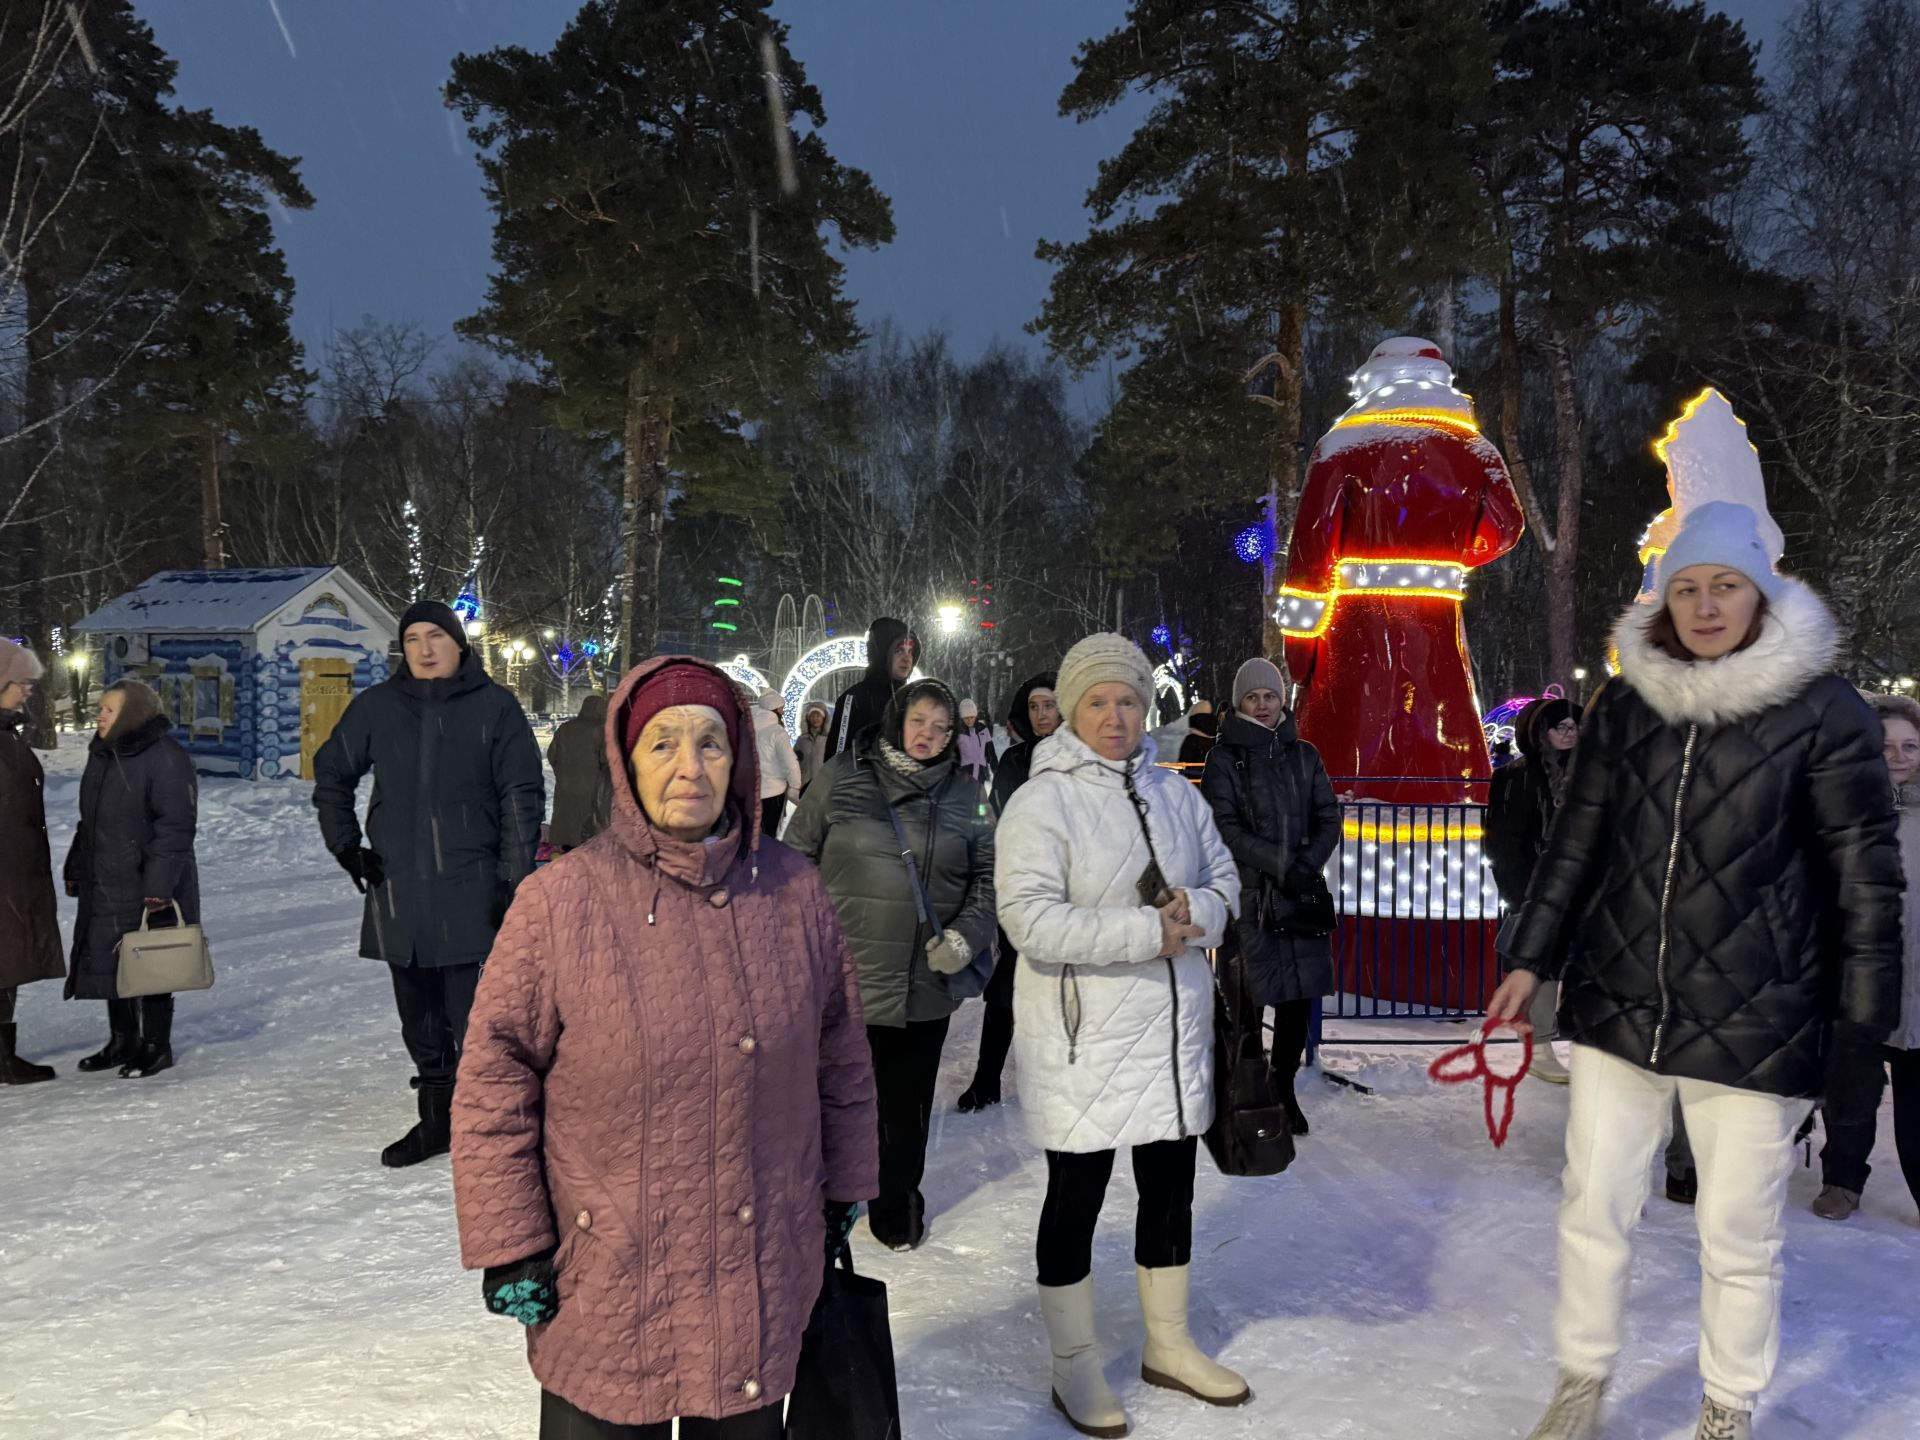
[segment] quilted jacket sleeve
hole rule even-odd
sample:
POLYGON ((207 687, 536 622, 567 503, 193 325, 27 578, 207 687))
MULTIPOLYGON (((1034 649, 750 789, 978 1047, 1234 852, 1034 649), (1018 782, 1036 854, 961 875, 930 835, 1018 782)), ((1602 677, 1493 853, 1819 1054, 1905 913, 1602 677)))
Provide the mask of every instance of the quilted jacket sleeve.
POLYGON ((1240 878, 1233 856, 1222 838, 1209 804, 1185 781, 1175 781, 1165 788, 1176 797, 1175 803, 1183 809, 1198 843, 1200 863, 1198 880, 1189 892, 1193 923, 1204 932, 1193 944, 1199 948, 1210 949, 1219 945, 1240 904, 1240 878))
POLYGON ((1114 884, 1123 888, 1112 905, 1078 906, 1068 898, 1071 857, 1079 851, 1091 865, 1101 863, 1113 836, 1071 835, 1057 780, 1045 776, 1032 780, 1012 797, 996 836, 995 885, 1000 923, 1016 950, 1038 962, 1083 965, 1143 964, 1156 960, 1162 944, 1159 914, 1139 904, 1132 890, 1133 876, 1116 877, 1114 884))
POLYGON ((1608 844, 1618 842, 1608 835, 1606 806, 1611 767, 1620 760, 1613 752, 1613 681, 1597 691, 1582 722, 1581 742, 1572 759, 1565 793, 1532 876, 1514 936, 1501 958, 1508 969, 1526 969, 1548 979, 1558 978, 1565 963, 1565 929, 1584 898, 1590 878, 1608 844))
POLYGON ((808 786, 786 828, 781 840, 817 865, 826 843, 829 811, 835 786, 849 772, 850 760, 835 759, 823 766, 814 783, 808 786))
POLYGON ((1278 878, 1283 876, 1287 867, 1276 842, 1259 836, 1247 823, 1247 817, 1242 814, 1243 798, 1248 792, 1248 778, 1238 773, 1233 750, 1216 743, 1208 753, 1199 789, 1209 808, 1219 835, 1234 859, 1251 870, 1278 878))
POLYGON ((501 878, 516 885, 534 870, 541 823, 545 813, 544 773, 533 732, 517 700, 503 689, 502 723, 493 740, 491 762, 495 789, 501 803, 501 878))
POLYGON ((455 1088, 452 1136, 452 1167, 463 1264, 471 1270, 506 1264, 549 1249, 556 1241, 542 1158, 544 1080, 561 1028, 548 962, 556 933, 547 899, 537 884, 525 888, 508 911, 485 965, 472 1010, 455 1088))
POLYGON ((1828 690, 1814 745, 1809 786, 1814 824, 1832 879, 1828 963, 1837 966, 1837 1019, 1867 1031, 1877 1040, 1899 1023, 1903 980, 1902 903, 1904 875, 1878 723, 1866 705, 1841 681, 1822 681, 1828 690))
POLYGON ((995 824, 985 787, 968 781, 962 789, 973 811, 965 822, 968 826, 969 864, 967 891, 960 909, 943 927, 959 931, 975 956, 985 953, 995 941, 997 930, 995 879, 995 824))
POLYGON ((818 1084, 821 1113, 825 1198, 844 1203, 874 1198, 878 1193, 878 1141, 875 1081, 863 1022, 856 963, 836 913, 818 876, 809 876, 809 914, 815 933, 815 950, 825 967, 818 1084))
POLYGON ((1333 790, 1325 764, 1316 748, 1301 741, 1302 766, 1309 780, 1309 822, 1305 841, 1296 859, 1316 871, 1323 870, 1338 848, 1341 840, 1343 815, 1339 801, 1333 790))
POLYGON ((154 747, 147 801, 151 817, 149 846, 143 858, 142 895, 146 898, 172 898, 193 858, 197 821, 197 782, 192 759, 179 745, 164 741, 154 747))

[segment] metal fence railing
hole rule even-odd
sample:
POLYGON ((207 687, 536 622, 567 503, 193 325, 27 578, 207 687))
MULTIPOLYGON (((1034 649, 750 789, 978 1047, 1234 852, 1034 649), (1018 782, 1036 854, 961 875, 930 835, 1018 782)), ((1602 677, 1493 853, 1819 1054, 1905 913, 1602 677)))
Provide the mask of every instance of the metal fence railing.
MULTIPOLYGON (((1486 790, 1487 777, 1443 780, 1402 776, 1331 777, 1342 799, 1342 838, 1325 871, 1340 916, 1332 940, 1336 994, 1317 1008, 1309 1051, 1322 1047, 1324 1021, 1463 1020, 1480 1016, 1500 979, 1495 937, 1505 912, 1483 849, 1484 801, 1486 790), (1405 797, 1434 793, 1431 804, 1405 797), (1369 791, 1394 797, 1370 800, 1369 791)), ((1451 1038, 1428 1033, 1404 1038, 1369 1036, 1365 1044, 1435 1044, 1451 1038)), ((1200 768, 1174 766, 1195 781, 1200 768)))

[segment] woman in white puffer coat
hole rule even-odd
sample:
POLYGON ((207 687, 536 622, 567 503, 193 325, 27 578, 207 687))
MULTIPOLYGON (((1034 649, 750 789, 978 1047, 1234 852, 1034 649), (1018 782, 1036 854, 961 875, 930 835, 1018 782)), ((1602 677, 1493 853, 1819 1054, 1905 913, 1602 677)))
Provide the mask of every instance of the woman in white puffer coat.
POLYGON ((1030 780, 1011 799, 997 833, 996 887, 1001 925, 1019 954, 1015 1033, 1022 1100, 1032 1135, 1047 1151, 1049 1183, 1036 1246, 1042 1310, 1051 1343, 1053 1402, 1083 1435, 1125 1436, 1127 1416, 1105 1381, 1095 1342, 1091 1276, 1091 1242, 1117 1148, 1130 1147, 1140 1199, 1135 1234, 1136 1271, 1147 1334, 1141 1378, 1213 1404, 1237 1406, 1251 1397, 1244 1379, 1205 1356, 1188 1335, 1187 1310, 1196 1142, 1213 1115, 1213 987, 1206 949, 1218 945, 1239 902, 1239 875, 1198 789, 1157 764, 1144 722, 1154 698, 1151 669, 1141 650, 1119 635, 1099 634, 1074 645, 1061 665, 1056 690, 1067 723, 1035 748, 1030 780))

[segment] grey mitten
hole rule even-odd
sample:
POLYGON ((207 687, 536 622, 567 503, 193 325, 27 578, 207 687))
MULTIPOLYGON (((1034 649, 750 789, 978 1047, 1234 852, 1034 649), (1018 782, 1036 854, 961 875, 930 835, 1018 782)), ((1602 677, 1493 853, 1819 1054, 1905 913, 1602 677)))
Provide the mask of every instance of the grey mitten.
POLYGON ((966 969, 972 958, 971 948, 962 936, 956 931, 948 929, 941 936, 927 942, 926 951, 931 968, 937 973, 943 975, 955 975, 966 969))

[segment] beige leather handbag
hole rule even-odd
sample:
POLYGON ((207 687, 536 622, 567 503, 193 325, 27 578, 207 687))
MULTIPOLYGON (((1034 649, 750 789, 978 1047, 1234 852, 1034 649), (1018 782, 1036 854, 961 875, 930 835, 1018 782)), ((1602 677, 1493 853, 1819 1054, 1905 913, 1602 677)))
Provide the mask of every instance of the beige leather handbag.
POLYGON ((173 928, 155 930, 150 928, 150 912, 142 915, 140 928, 123 936, 117 946, 118 965, 117 988, 121 999, 211 988, 215 980, 209 950, 201 925, 186 925, 177 900, 172 906, 176 924, 173 928))

